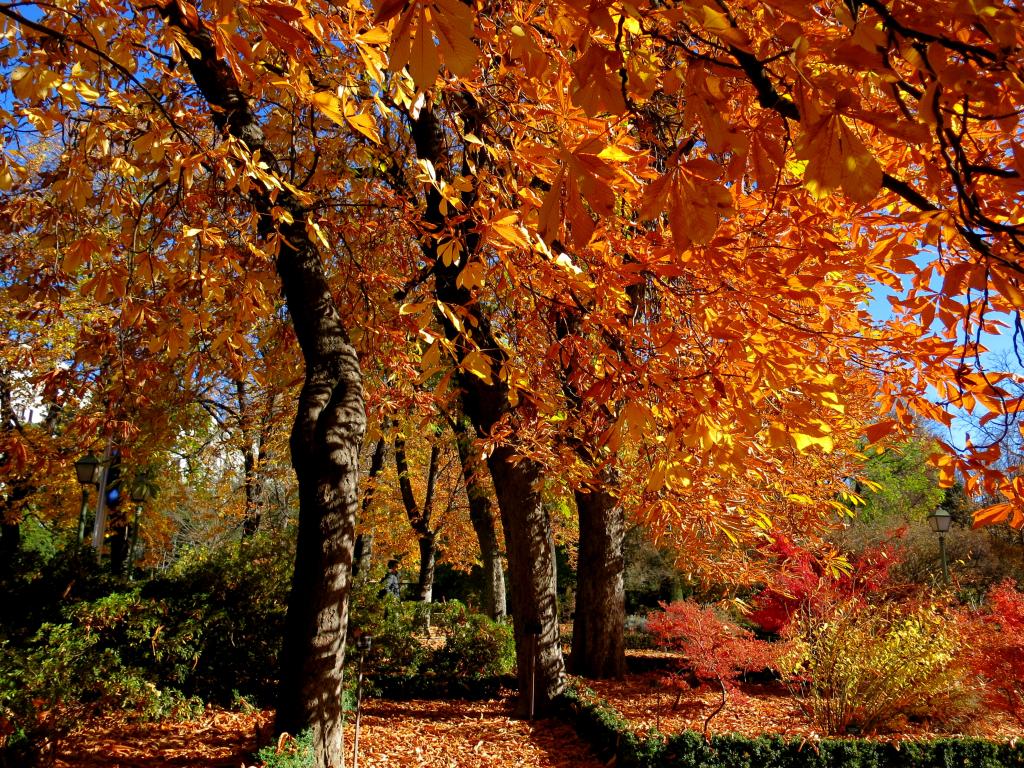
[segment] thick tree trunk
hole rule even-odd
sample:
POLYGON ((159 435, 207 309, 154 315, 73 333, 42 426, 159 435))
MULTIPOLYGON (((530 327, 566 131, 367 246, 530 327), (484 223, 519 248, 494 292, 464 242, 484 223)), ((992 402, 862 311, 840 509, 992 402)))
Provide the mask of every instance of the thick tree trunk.
MULTIPOLYGON (((625 527, 623 510, 617 499, 605 490, 579 491, 575 494, 579 520, 578 587, 573 631, 570 667, 573 673, 590 678, 621 678, 625 672, 625 656, 624 635, 625 609, 623 541, 625 527)), ((611 486, 615 478, 604 478, 611 486)))
MULTIPOLYGON (((541 502, 542 465, 517 453, 510 444, 498 445, 488 458, 504 530, 512 593, 512 611, 517 654, 519 685, 518 714, 525 715, 533 702, 536 714, 544 714, 565 687, 564 664, 559 640, 554 545, 550 520, 541 502)), ((456 230, 463 241, 463 259, 446 265, 438 254, 438 239, 428 234, 420 242, 426 257, 433 266, 436 296, 441 302, 457 308, 470 320, 458 329, 447 313, 438 313, 438 319, 461 358, 473 352, 485 355, 492 373, 484 379, 460 368, 457 374, 465 413, 479 436, 488 436, 502 418, 515 417, 507 385, 498 374, 506 359, 492 331, 489 319, 468 289, 459 284, 459 274, 479 246, 479 235, 469 230, 456 230)), ((436 118, 427 105, 413 122, 412 131, 418 157, 430 161, 440 175, 451 166, 436 118)), ((441 195, 433 186, 427 190, 424 220, 439 233, 447 230, 449 224, 441 207, 441 195)), ((469 131, 482 116, 469 94, 462 94, 469 107, 462 116, 469 131)), ((463 202, 471 208, 473 192, 463 193, 463 202)), ((470 173, 469 158, 465 159, 463 171, 470 173)), ((482 164, 487 162, 482 155, 475 160, 482 164)))
MULTIPOLYGON (((295 566, 289 600, 281 662, 281 677, 276 724, 278 731, 295 733, 312 728, 316 768, 340 768, 345 765, 342 737, 342 677, 356 514, 359 506, 359 456, 366 425, 361 372, 356 352, 349 341, 316 247, 307 235, 304 205, 288 190, 272 197, 265 188, 253 188, 247 198, 259 217, 259 234, 278 248, 277 268, 287 306, 305 364, 304 380, 289 444, 298 481, 300 507, 295 566), (287 212, 288 218, 274 216, 275 210, 287 212)), ((204 99, 211 105, 215 126, 240 140, 276 173, 277 160, 231 68, 217 57, 214 41, 201 19, 189 21, 176 3, 163 6, 164 16, 185 35, 190 47, 179 46, 179 51, 204 99)))
POLYGON ((500 445, 488 459, 501 511, 509 564, 512 614, 517 654, 517 673, 519 688, 518 714, 525 716, 528 712, 532 690, 536 714, 547 714, 553 701, 565 688, 564 663, 561 651, 558 625, 555 551, 550 518, 542 503, 541 492, 542 471, 538 463, 518 458, 510 447, 500 445))
POLYGON ((497 619, 506 615, 507 611, 503 568, 497 533, 495 516, 488 491, 478 474, 483 468, 482 458, 473 446, 473 439, 464 418, 460 414, 452 423, 469 505, 470 520, 476 534, 480 548, 484 582, 483 593, 483 610, 490 618, 497 619))
MULTIPOLYGON (((579 461, 594 470, 595 482, 574 492, 579 525, 578 577, 570 667, 574 673, 591 678, 619 678, 625 674, 624 622, 625 608, 623 544, 624 536, 624 514, 617 497, 618 474, 607 464, 597 469, 600 460, 585 437, 571 433, 569 440, 579 461)), ((556 323, 556 333, 561 345, 562 385, 569 413, 578 422, 587 423, 587 410, 578 386, 579 373, 587 367, 580 362, 583 354, 575 345, 581 317, 578 312, 562 313, 556 323)), ((604 413, 602 418, 611 419, 611 414, 604 413)))

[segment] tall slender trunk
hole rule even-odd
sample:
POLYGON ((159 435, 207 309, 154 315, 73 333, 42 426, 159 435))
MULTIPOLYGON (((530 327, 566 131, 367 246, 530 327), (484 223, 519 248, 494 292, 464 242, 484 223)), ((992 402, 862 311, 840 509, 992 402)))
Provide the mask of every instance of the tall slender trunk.
POLYGON ((463 415, 450 420, 456 437, 456 444, 468 500, 470 520, 478 540, 483 568, 483 610, 492 619, 503 617, 507 614, 504 575, 496 527, 496 521, 489 493, 478 473, 483 469, 483 460, 474 446, 470 428, 463 415))
MULTIPOLYGON (((537 714, 549 711, 554 699, 565 689, 564 664, 559 639, 554 544, 550 518, 540 499, 543 471, 539 462, 516 453, 512 445, 502 444, 491 453, 487 461, 494 484, 505 535, 512 592, 512 611, 519 683, 518 714, 525 715, 533 702, 537 714)), ((476 253, 480 237, 464 222, 453 228, 462 241, 462 259, 445 264, 438 254, 439 238, 429 234, 421 238, 421 246, 435 276, 435 295, 440 302, 459 309, 470 321, 457 328, 448 313, 438 313, 438 319, 461 359, 474 351, 484 356, 492 372, 485 379, 459 368, 457 375, 465 413, 479 436, 488 436, 501 419, 516 416, 507 385, 498 374, 506 358, 491 329, 488 316, 458 279, 462 269, 476 253)), ((439 174, 451 167, 437 119, 428 103, 411 123, 418 158, 430 161, 439 174)), ((425 222, 439 235, 451 231, 442 208, 441 194, 432 186, 426 192, 425 222)), ((475 128, 483 115, 469 94, 462 94, 468 106, 462 115, 467 131, 475 128)), ((474 192, 463 192, 463 202, 471 209, 474 192)), ((470 159, 465 157, 463 170, 470 176, 470 159)), ((474 160, 482 165, 487 159, 481 155, 474 160)))
POLYGON ((395 459, 401 497, 411 528, 417 537, 420 556, 417 592, 419 602, 431 603, 436 554, 436 531, 431 526, 432 511, 439 466, 440 451, 437 444, 432 445, 428 467, 425 496, 422 508, 417 505, 410 479, 404 438, 400 434, 395 437, 395 459))
MULTIPOLYGON (((299 518, 295 565, 285 627, 276 729, 293 733, 312 728, 316 768, 339 768, 345 764, 342 737, 342 675, 358 494, 359 454, 366 426, 361 373, 356 350, 350 345, 317 249, 306 232, 306 215, 302 203, 287 189, 273 198, 265 187, 253 186, 247 198, 259 217, 259 234, 266 242, 277 241, 277 272, 305 365, 304 378, 290 440, 292 463, 298 480, 299 518), (275 209, 289 215, 275 218, 275 209)), ((217 57, 213 38, 201 19, 186 19, 178 4, 170 3, 161 9, 168 23, 178 28, 190 45, 178 48, 201 94, 210 105, 215 126, 240 140, 276 173, 277 161, 260 125, 230 67, 217 57)))
POLYGON ((237 404, 242 441, 244 501, 242 532, 243 539, 251 538, 258 531, 262 516, 262 497, 256 448, 252 425, 252 403, 248 395, 245 381, 238 378, 235 382, 237 404))
POLYGON ((431 532, 418 538, 419 560, 419 574, 417 588, 419 601, 426 603, 432 602, 432 594, 435 570, 436 550, 436 536, 431 532))
MULTIPOLYGON (((571 672, 589 678, 621 678, 625 673, 625 648, 624 639, 625 605, 623 544, 625 524, 623 510, 617 499, 606 489, 576 491, 575 496, 579 519, 578 581, 570 663, 571 672)), ((609 470, 602 477, 609 487, 616 487, 615 479, 609 470)))

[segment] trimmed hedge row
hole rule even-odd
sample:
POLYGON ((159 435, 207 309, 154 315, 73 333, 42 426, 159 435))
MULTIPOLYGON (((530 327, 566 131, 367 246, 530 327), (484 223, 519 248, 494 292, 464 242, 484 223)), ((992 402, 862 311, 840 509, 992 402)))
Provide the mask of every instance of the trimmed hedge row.
POLYGON ((594 749, 603 760, 615 760, 616 768, 1024 768, 1024 745, 971 738, 940 739, 924 742, 883 743, 878 741, 826 739, 815 741, 788 739, 778 736, 747 737, 740 735, 715 735, 707 742, 701 734, 691 731, 665 738, 658 735, 638 736, 616 710, 570 688, 562 698, 561 714, 594 749))

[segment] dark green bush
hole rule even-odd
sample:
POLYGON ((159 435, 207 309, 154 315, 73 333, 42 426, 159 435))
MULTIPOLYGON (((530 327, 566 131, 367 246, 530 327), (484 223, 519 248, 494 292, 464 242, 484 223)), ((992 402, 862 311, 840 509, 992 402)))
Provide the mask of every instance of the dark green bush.
MULTIPOLYGON (((124 711, 137 720, 157 719, 169 716, 187 716, 203 706, 201 701, 189 699, 173 688, 159 689, 144 670, 125 664, 116 648, 107 645, 102 634, 91 627, 68 624, 44 624, 25 649, 2 648, 0 655, 0 719, 7 724, 0 732, 0 764, 29 765, 51 754, 70 731, 88 718, 110 710, 124 711)), ((115 595, 105 599, 125 598, 130 596, 115 595)))
POLYGON ((515 653, 514 642, 510 625, 496 622, 481 614, 466 614, 464 607, 458 604, 455 613, 444 627, 445 645, 432 654, 427 666, 438 676, 476 681, 508 675, 513 671, 515 664, 515 653))
POLYGON ((268 704, 276 681, 277 655, 283 629, 290 560, 288 552, 258 541, 236 548, 187 557, 158 578, 142 586, 121 583, 122 591, 111 591, 119 583, 98 573, 94 564, 72 552, 67 563, 55 561, 23 574, 11 585, 18 600, 51 600, 51 605, 37 606, 4 606, 5 619, 0 640, 0 761, 21 766, 46 753, 75 724, 102 712, 118 710, 140 720, 190 714, 207 702, 229 705, 241 697, 268 704))
MULTIPOLYGON (((379 597, 373 585, 358 590, 352 604, 349 633, 362 632, 373 635, 372 648, 363 661, 368 693, 395 698, 430 696, 480 698, 496 694, 503 678, 514 669, 515 653, 510 626, 492 621, 483 615, 471 613, 458 601, 436 604, 400 602, 389 596, 379 597), (428 611, 435 641, 439 633, 444 637, 443 646, 433 649, 424 640, 428 611)), ((346 680, 354 680, 358 657, 351 639, 348 647, 346 680)))

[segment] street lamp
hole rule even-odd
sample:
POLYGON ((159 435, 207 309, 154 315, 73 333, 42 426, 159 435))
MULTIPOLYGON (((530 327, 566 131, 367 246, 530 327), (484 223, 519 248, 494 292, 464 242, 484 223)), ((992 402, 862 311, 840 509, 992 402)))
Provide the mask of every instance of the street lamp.
POLYGON ((136 476, 130 492, 130 499, 135 505, 135 509, 127 558, 126 568, 129 578, 132 578, 134 558, 138 540, 139 519, 143 503, 151 497, 151 488, 146 477, 136 476))
POLYGON ((82 500, 78 524, 78 540, 80 544, 84 541, 86 516, 88 505, 88 485, 98 486, 102 469, 102 462, 90 450, 88 454, 78 459, 74 465, 78 482, 82 485, 82 500))
POLYGON ((927 518, 930 528, 939 535, 939 540, 943 579, 943 583, 948 586, 949 582, 949 575, 945 542, 945 534, 950 530, 952 519, 948 511, 940 508, 932 512, 927 518))

